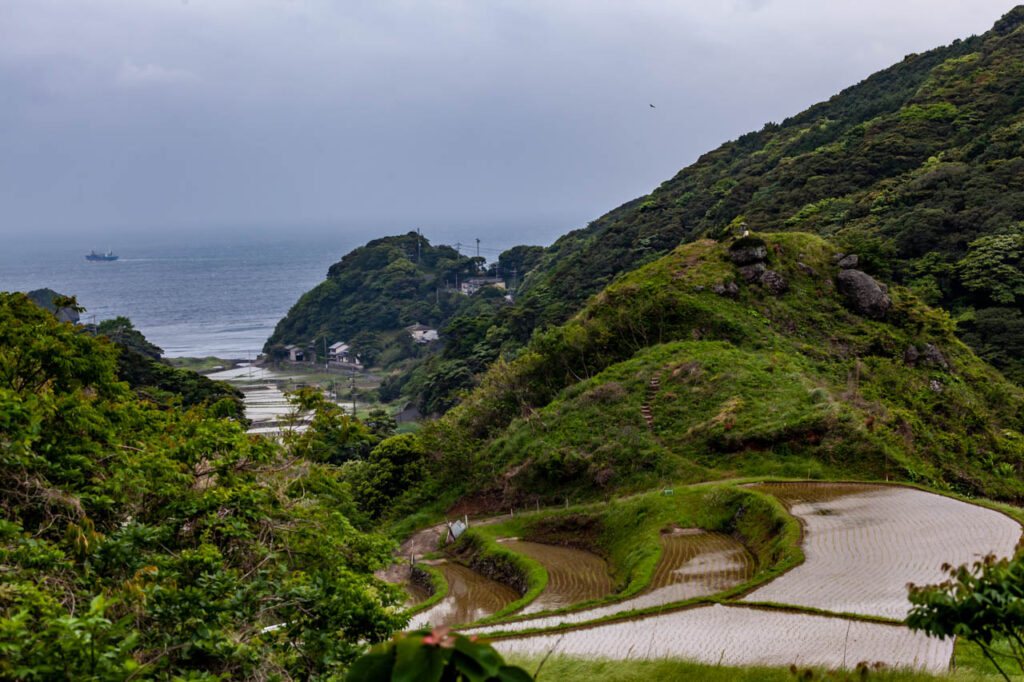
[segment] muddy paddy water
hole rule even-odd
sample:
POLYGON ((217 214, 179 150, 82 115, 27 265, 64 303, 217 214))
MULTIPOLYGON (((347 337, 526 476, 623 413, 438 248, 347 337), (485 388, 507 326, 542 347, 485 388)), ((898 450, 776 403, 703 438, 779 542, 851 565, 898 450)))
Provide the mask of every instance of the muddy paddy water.
POLYGON ((663 605, 695 597, 708 596, 745 582, 753 575, 754 563, 743 546, 730 536, 693 529, 678 529, 662 535, 663 552, 649 586, 634 597, 602 606, 563 614, 544 616, 470 630, 477 633, 547 628, 563 624, 576 624, 634 610, 663 605))
POLYGON ((414 616, 409 625, 409 630, 429 627, 452 626, 464 623, 470 623, 491 615, 520 598, 519 594, 505 585, 485 577, 460 564, 446 563, 435 567, 442 572, 449 585, 448 594, 440 602, 423 612, 414 616))
POLYGON ((989 553, 1011 557, 1021 534, 1021 525, 999 512, 928 492, 896 486, 805 483, 766 483, 750 487, 777 496, 804 525, 804 563, 746 596, 746 601, 769 601, 820 608, 826 610, 903 619, 909 610, 906 583, 922 584, 940 582, 945 577, 940 567, 945 563, 956 565, 972 562, 989 553))
POLYGON ((576 603, 603 598, 613 592, 614 586, 605 561, 595 554, 578 549, 518 540, 509 540, 501 542, 508 548, 533 559, 542 565, 548 573, 548 582, 542 593, 520 612, 526 614, 566 607, 576 603))

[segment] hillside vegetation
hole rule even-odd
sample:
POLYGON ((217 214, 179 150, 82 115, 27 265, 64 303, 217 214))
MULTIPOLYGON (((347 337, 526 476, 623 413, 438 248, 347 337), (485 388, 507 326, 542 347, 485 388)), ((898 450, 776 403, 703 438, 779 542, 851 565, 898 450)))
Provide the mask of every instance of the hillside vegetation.
POLYGON ((517 360, 496 363, 468 399, 420 433, 430 453, 439 490, 488 491, 493 503, 572 496, 596 496, 606 491, 638 488, 669 481, 688 482, 736 475, 833 476, 914 481, 959 492, 1020 500, 1024 487, 1017 476, 1024 461, 1024 394, 957 339, 949 315, 931 308, 905 287, 888 289, 888 311, 859 311, 854 299, 837 289, 843 281, 835 247, 817 236, 800 233, 777 233, 720 242, 703 240, 677 248, 674 252, 617 280, 564 325, 537 335, 517 360), (733 263, 759 251, 764 260, 743 266, 733 263))
MULTIPOLYGON (((387 334, 417 323, 439 327, 467 300, 454 289, 458 281, 477 274, 482 260, 463 256, 450 246, 433 246, 414 231, 404 235, 376 239, 350 252, 329 268, 326 280, 302 296, 279 323, 265 345, 267 351, 279 343, 305 344, 314 340, 317 353, 322 353, 323 342, 346 341, 372 364, 382 360, 386 363, 403 354, 399 348, 391 348, 393 358, 381 358, 382 353, 397 342, 387 334)), ((411 354, 411 349, 405 348, 405 355, 411 354)))
POLYGON ((515 306, 495 312, 484 350, 493 358, 510 353, 530 339, 533 329, 563 322, 616 276, 660 257, 684 241, 719 235, 742 224, 760 231, 796 230, 817 233, 862 256, 862 268, 912 288, 924 301, 951 310, 958 322, 958 333, 981 355, 1017 381, 1024 379, 1024 275, 1024 73, 1019 66, 1024 58, 1024 7, 1017 7, 996 23, 992 31, 907 58, 797 115, 745 135, 706 154, 646 196, 633 200, 554 242, 525 281, 515 306))
POLYGON ((391 542, 379 535, 358 530, 349 519, 358 518, 348 490, 319 448, 325 440, 338 448, 366 436, 366 428, 343 417, 317 416, 311 430, 284 443, 247 435, 239 422, 218 418, 215 409, 201 405, 167 410, 135 395, 117 376, 117 349, 107 338, 95 338, 34 305, 24 294, 0 294, 0 560, 0 679, 126 680, 131 679, 323 679, 341 674, 367 643, 385 639, 407 619, 397 610, 402 593, 372 578, 371 572, 390 562, 391 542))

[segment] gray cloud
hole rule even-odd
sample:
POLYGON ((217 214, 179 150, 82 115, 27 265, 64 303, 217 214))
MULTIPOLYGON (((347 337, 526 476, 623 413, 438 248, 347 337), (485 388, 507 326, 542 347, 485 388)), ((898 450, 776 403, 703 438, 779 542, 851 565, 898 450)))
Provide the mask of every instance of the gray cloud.
POLYGON ((177 84, 194 82, 198 80, 198 75, 183 69, 170 68, 151 63, 142 65, 136 64, 133 59, 125 59, 116 75, 116 83, 129 87, 164 84, 177 84))
POLYGON ((986 29, 1014 3, 994 0, 861 2, 735 0, 727 3, 588 0, 500 0, 484 3, 468 0, 189 0, 4 0, 0 10, 0 230, 53 232, 118 227, 129 231, 176 225, 333 223, 382 225, 386 229, 485 223, 552 225, 553 233, 570 229, 651 188, 723 141, 803 109, 907 55, 986 29))

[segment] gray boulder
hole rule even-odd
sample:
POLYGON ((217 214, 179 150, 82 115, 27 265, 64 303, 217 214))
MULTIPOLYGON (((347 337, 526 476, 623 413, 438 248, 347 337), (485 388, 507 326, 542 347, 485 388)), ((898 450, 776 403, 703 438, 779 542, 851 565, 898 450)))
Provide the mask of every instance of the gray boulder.
POLYGON ((927 364, 944 368, 948 368, 948 364, 945 358, 939 349, 931 343, 926 343, 921 353, 923 359, 927 364))
POLYGON ((850 269, 855 268, 858 264, 859 260, 857 254, 848 254, 843 257, 838 261, 837 265, 842 269, 850 269))
POLYGON ((765 266, 762 262, 757 262, 752 264, 743 266, 739 268, 740 275, 745 282, 752 282, 758 280, 766 270, 765 266))
POLYGON ((769 293, 776 296, 788 290, 788 283, 784 277, 778 272, 770 270, 765 270, 761 275, 759 281, 760 285, 769 293))
POLYGON ((926 365, 948 369, 948 363, 941 351, 934 345, 930 343, 926 343, 920 351, 915 345, 908 346, 903 355, 904 362, 908 365, 912 366, 916 366, 919 361, 926 365))
POLYGON ((717 284, 712 287, 712 291, 717 295, 724 296, 731 298, 735 298, 739 292, 739 287, 733 282, 729 282, 726 284, 717 284))
POLYGON ((768 255, 767 246, 762 243, 743 243, 742 241, 728 251, 730 258, 734 264, 742 266, 765 261, 768 255))
POLYGON ((837 278, 837 288, 849 301, 851 306, 856 312, 874 319, 883 319, 892 306, 892 300, 876 280, 862 271, 852 269, 848 269, 840 272, 837 278))

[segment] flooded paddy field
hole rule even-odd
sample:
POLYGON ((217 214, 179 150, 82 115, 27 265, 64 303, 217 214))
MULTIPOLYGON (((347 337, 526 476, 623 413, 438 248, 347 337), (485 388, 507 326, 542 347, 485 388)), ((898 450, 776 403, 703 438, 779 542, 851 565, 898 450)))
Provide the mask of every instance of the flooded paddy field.
POLYGON ((430 591, 423 587, 413 582, 406 582, 401 585, 409 596, 405 603, 405 607, 412 607, 423 602, 431 596, 430 591))
POLYGON ((910 606, 907 597, 906 583, 926 584, 944 580, 941 565, 969 563, 989 553, 1011 557, 1021 534, 1021 525, 999 512, 917 489, 881 485, 802 483, 764 483, 751 487, 779 498, 804 525, 803 549, 806 562, 744 597, 748 601, 768 601, 898 619, 904 618, 910 606))
POLYGON ((460 564, 446 563, 435 567, 442 572, 449 585, 448 594, 438 603, 425 611, 414 616, 408 627, 409 630, 429 627, 448 626, 472 622, 489 616, 521 597, 517 592, 503 584, 490 579, 460 564))
POLYGON ((662 535, 663 553, 648 587, 634 597, 606 605, 574 612, 523 620, 470 630, 476 633, 548 628, 564 624, 576 624, 634 610, 663 605, 695 597, 708 596, 745 582, 754 574, 754 564, 744 547, 730 536, 694 529, 679 529, 662 535))
POLYGON ((952 640, 940 641, 911 631, 903 626, 864 622, 826 616, 732 606, 711 605, 562 632, 519 637, 495 642, 495 646, 503 655, 518 654, 542 656, 554 648, 556 654, 592 658, 627 659, 680 658, 708 664, 783 666, 790 665, 853 668, 861 661, 940 672, 947 670, 953 647, 952 640))
POLYGON ((262 422, 283 420, 294 412, 294 407, 287 399, 283 392, 276 385, 262 385, 252 387, 240 386, 244 396, 245 412, 246 418, 255 423, 262 422))
POLYGON ((614 586, 605 561, 594 553, 574 548, 517 540, 502 541, 507 548, 533 559, 542 565, 548 573, 548 582, 542 593, 520 612, 526 614, 566 607, 576 603, 603 598, 613 592, 614 586))

